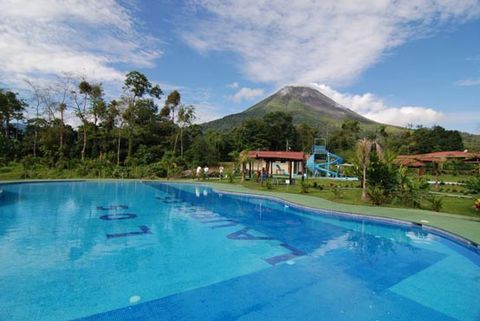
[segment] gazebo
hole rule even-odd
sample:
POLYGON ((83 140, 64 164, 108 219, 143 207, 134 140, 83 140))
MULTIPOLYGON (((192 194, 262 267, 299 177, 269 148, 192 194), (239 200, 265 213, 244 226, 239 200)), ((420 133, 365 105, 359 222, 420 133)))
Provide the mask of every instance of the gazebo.
MULTIPOLYGON (((262 162, 260 167, 264 167, 268 175, 271 177, 273 176, 273 164, 279 162, 285 164, 286 162, 286 169, 283 169, 278 165, 279 170, 285 171, 289 178, 289 182, 292 182, 292 178, 293 172, 299 172, 303 175, 305 172, 305 163, 308 157, 308 155, 302 152, 290 151, 250 151, 248 155, 250 159, 262 162)), ((249 163, 249 176, 251 179, 252 173, 252 160, 249 163)))

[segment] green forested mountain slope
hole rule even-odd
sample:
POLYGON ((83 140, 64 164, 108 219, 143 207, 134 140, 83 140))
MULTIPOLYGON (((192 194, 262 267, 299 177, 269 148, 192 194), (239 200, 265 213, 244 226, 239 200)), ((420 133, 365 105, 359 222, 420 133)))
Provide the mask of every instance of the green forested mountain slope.
POLYGON ((246 119, 261 117, 270 112, 281 111, 286 112, 292 115, 294 124, 298 125, 304 123, 316 128, 328 125, 334 127, 340 126, 344 120, 357 120, 362 127, 376 127, 382 124, 366 118, 341 105, 311 87, 287 86, 270 96, 244 111, 236 114, 232 114, 224 117, 204 124, 204 128, 209 128, 221 131, 227 131, 238 126, 246 119))

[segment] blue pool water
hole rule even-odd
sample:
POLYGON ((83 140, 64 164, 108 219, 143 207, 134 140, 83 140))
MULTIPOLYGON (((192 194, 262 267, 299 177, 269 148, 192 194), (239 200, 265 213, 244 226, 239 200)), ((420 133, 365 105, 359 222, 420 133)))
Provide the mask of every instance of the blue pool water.
POLYGON ((393 225, 362 219, 328 215, 287 205, 273 200, 219 193, 209 188, 185 184, 167 184, 148 182, 72 182, 2 185, 3 195, 0 199, 0 320, 210 320, 451 320, 480 320, 480 256, 477 251, 417 227, 393 225))

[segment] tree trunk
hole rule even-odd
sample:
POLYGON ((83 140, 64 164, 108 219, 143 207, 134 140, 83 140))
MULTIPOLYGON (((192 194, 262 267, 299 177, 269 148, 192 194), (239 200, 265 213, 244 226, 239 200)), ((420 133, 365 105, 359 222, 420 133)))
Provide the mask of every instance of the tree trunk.
POLYGON ((37 144, 38 134, 38 130, 35 124, 34 140, 33 145, 33 156, 35 159, 37 155, 36 150, 37 152, 37 144))
POLYGON ((119 130, 119 133, 117 141, 117 166, 121 165, 120 164, 120 157, 121 141, 121 135, 119 130))
POLYGON ((8 141, 9 137, 9 129, 8 131, 9 125, 9 120, 8 115, 5 122, 5 136, 8 141))
POLYGON ((59 145, 60 158, 63 158, 63 150, 64 126, 64 114, 62 109, 61 114, 60 132, 60 147, 59 145))
POLYGON ((84 123, 83 134, 83 144, 81 154, 81 160, 84 161, 85 157, 86 146, 87 142, 87 136, 86 127, 86 123, 84 123))
POLYGON ((127 162, 129 162, 131 158, 132 150, 132 135, 130 131, 129 130, 128 143, 128 147, 127 158, 127 162))
POLYGON ((174 145, 173 150, 173 154, 176 155, 176 148, 178 140, 178 135, 179 137, 178 133, 175 137, 174 145))
POLYGON ((362 187, 362 197, 361 195, 362 200, 367 200, 366 182, 366 166, 363 166, 363 170, 362 187))
POLYGON ((181 151, 181 155, 183 158, 183 128, 181 128, 180 131, 180 135, 181 151))

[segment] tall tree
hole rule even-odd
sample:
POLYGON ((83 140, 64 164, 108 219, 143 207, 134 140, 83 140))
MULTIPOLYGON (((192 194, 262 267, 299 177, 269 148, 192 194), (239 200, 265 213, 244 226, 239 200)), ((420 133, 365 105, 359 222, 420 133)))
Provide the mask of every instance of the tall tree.
POLYGON ((358 140, 356 147, 357 162, 362 171, 362 200, 367 200, 368 197, 367 192, 367 170, 370 163, 370 154, 374 148, 375 149, 379 158, 383 158, 383 152, 381 146, 375 141, 370 140, 365 138, 358 140))
POLYGON ((32 92, 32 95, 31 99, 35 114, 35 117, 33 122, 34 132, 33 145, 32 149, 33 153, 33 157, 36 158, 37 156, 37 151, 38 135, 41 110, 44 100, 44 95, 42 90, 39 86, 28 80, 27 79, 27 84, 30 88, 32 92))
POLYGON ((10 123, 13 119, 17 119, 21 118, 24 111, 27 105, 23 100, 18 97, 18 94, 8 90, 0 89, 0 123, 2 123, 4 127, 4 135, 7 140, 10 138, 10 123))
POLYGON ((178 122, 180 129, 181 154, 182 158, 183 157, 184 151, 183 136, 184 128, 192 124, 192 122, 195 118, 195 110, 193 106, 187 106, 181 105, 178 111, 178 122))
MULTIPOLYGON (((89 123, 90 125, 89 119, 92 114, 96 112, 95 108, 99 106, 97 106, 102 100, 103 92, 102 88, 100 84, 91 84, 85 80, 82 80, 79 84, 77 90, 72 91, 75 113, 82 123, 83 142, 81 152, 81 160, 84 161, 85 157, 86 150, 87 144, 87 134, 89 123)), ((95 123, 97 121, 95 118, 95 123)))
POLYGON ((180 105, 181 101, 181 97, 180 93, 176 90, 173 90, 168 96, 165 102, 165 106, 162 108, 161 115, 163 116, 167 116, 171 114, 171 119, 175 124, 175 109, 180 105))
POLYGON ((131 159, 133 144, 133 136, 135 128, 136 114, 139 103, 145 105, 145 100, 159 99, 163 93, 158 85, 153 86, 145 75, 137 71, 132 71, 127 74, 124 84, 124 89, 127 95, 124 98, 124 102, 126 107, 122 114, 127 126, 128 145, 127 160, 131 159))
POLYGON ((269 150, 287 150, 295 147, 297 137, 295 128, 293 125, 293 120, 291 115, 284 112, 272 112, 266 114, 263 119, 265 126, 267 139, 269 142, 269 150))

